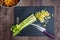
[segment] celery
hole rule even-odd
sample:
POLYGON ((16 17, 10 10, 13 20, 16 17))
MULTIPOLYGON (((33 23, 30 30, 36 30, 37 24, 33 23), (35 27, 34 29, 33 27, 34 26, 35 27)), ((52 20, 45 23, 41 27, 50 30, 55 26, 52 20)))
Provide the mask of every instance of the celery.
POLYGON ((31 24, 36 21, 36 19, 34 15, 33 14, 31 15, 23 21, 18 25, 18 24, 11 27, 16 27, 12 30, 13 32, 13 36, 15 36, 23 29, 27 26, 31 24))

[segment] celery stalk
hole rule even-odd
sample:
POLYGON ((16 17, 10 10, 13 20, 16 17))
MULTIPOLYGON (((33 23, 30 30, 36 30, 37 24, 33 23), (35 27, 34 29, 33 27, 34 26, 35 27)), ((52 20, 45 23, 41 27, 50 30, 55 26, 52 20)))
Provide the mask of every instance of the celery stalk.
MULTIPOLYGON (((31 24, 36 21, 36 19, 34 15, 34 14, 31 15, 23 21, 18 25, 14 25, 17 27, 12 30, 13 32, 13 36, 17 35, 19 32, 27 26, 31 24)), ((13 27, 14 27, 14 26, 13 25, 13 27)))

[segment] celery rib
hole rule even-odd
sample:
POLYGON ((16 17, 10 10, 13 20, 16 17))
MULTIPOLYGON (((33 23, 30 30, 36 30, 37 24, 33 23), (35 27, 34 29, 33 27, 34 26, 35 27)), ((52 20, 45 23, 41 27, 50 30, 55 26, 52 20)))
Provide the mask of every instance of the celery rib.
POLYGON ((31 24, 36 21, 36 19, 33 13, 32 15, 31 15, 23 21, 18 25, 17 24, 15 29, 12 30, 14 30, 13 35, 14 37, 16 35, 23 29, 27 26, 31 24))

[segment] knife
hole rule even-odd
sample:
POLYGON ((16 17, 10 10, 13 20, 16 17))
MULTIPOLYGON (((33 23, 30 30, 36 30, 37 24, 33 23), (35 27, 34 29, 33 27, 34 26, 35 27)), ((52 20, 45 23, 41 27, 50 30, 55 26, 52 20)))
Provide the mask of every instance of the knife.
POLYGON ((41 25, 34 24, 30 24, 34 26, 32 27, 36 26, 34 27, 36 28, 43 33, 49 37, 55 39, 55 35, 54 37, 51 33, 47 32, 45 28, 40 26, 41 25))

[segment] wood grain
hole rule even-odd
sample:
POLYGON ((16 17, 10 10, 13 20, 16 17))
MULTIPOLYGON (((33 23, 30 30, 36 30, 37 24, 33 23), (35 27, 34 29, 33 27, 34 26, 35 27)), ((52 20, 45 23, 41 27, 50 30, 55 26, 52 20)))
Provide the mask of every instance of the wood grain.
MULTIPOLYGON (((10 31, 11 26, 14 22, 14 8, 6 8, 0 7, 0 40, 53 40, 53 39, 46 37, 48 36, 44 37, 43 36, 41 37, 13 37, 10 31)), ((55 24, 54 22, 55 26, 54 24, 55 32, 56 40, 60 40, 60 7, 59 3, 60 5, 60 0, 23 0, 22 3, 17 5, 18 6, 54 6, 54 10, 55 8, 54 13, 55 19, 54 17, 55 24)))

